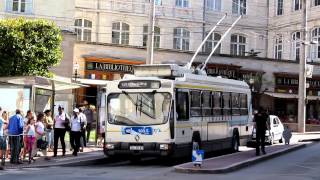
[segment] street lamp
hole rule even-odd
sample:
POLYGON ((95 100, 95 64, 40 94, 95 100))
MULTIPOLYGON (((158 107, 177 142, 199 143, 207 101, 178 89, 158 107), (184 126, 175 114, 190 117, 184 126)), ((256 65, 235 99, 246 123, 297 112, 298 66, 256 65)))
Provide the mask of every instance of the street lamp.
MULTIPOLYGON (((77 78, 79 77, 78 71, 80 67, 78 63, 76 62, 73 67, 74 73, 74 77, 73 75, 74 79, 75 84, 77 82, 77 78)), ((74 100, 74 107, 76 107, 77 101, 77 89, 75 89, 74 93, 75 91, 74 100)))

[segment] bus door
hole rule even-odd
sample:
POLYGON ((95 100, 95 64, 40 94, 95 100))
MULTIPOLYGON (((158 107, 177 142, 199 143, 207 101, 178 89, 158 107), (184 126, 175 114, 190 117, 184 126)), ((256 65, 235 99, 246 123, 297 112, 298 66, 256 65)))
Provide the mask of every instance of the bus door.
POLYGON ((202 115, 202 119, 201 136, 201 140, 203 141, 207 141, 208 139, 208 127, 209 123, 213 121, 212 112, 212 93, 209 91, 202 91, 201 96, 202 115))
POLYGON ((176 98, 175 102, 176 110, 176 120, 177 118, 176 125, 176 134, 175 132, 176 139, 176 143, 181 144, 188 143, 191 141, 192 135, 192 125, 190 121, 189 114, 190 110, 189 109, 189 94, 188 90, 184 89, 177 89, 176 92, 175 96, 176 98))

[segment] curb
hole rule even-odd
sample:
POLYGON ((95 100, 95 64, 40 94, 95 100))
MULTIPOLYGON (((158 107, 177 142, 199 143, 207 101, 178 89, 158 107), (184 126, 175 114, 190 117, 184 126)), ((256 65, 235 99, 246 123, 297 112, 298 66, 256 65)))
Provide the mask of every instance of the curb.
POLYGON ((283 154, 287 153, 306 147, 306 144, 300 144, 291 147, 287 149, 279 150, 272 153, 266 155, 253 158, 237 163, 232 164, 232 165, 217 169, 201 169, 187 168, 183 168, 178 165, 179 166, 174 166, 174 170, 175 172, 184 173, 191 173, 216 174, 227 173, 238 170, 242 168, 250 166, 271 158, 276 157, 283 154))
POLYGON ((16 167, 14 166, 5 167, 5 169, 20 169, 37 168, 55 167, 59 166, 62 167, 78 166, 91 165, 96 163, 97 162, 104 161, 106 158, 106 156, 102 155, 98 155, 100 156, 85 157, 77 159, 74 159, 67 162, 60 162, 48 163, 36 165, 25 165, 16 167))
POLYGON ((319 142, 320 140, 320 138, 315 138, 313 139, 303 139, 297 141, 299 142, 319 142))

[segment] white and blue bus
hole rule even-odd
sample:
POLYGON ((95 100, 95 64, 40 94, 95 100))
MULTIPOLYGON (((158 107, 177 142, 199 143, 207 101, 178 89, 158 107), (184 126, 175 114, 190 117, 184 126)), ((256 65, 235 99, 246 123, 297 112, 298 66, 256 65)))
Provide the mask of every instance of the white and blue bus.
POLYGON ((109 83, 107 87, 107 104, 106 109, 107 113, 106 124, 106 134, 104 148, 105 154, 109 156, 123 154, 161 156, 182 156, 190 154, 192 149, 192 144, 195 142, 199 144, 201 149, 207 152, 224 149, 232 149, 237 152, 240 144, 245 143, 249 138, 252 131, 251 92, 249 87, 246 82, 216 77, 211 77, 204 75, 197 75, 177 65, 143 65, 134 67, 134 75, 126 75, 123 79, 109 83))

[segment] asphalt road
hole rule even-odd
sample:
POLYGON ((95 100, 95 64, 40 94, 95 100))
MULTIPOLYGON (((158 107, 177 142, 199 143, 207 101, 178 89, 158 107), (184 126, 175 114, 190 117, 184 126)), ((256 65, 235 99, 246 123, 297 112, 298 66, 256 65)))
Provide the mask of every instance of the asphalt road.
POLYGON ((255 165, 232 173, 215 175, 213 174, 183 174, 173 172, 173 168, 169 165, 163 162, 159 162, 158 160, 148 160, 141 163, 131 163, 124 161, 115 162, 93 166, 69 167, 59 167, 39 169, 30 169, 14 170, 0 171, 0 180, 30 180, 73 180, 86 180, 90 179, 99 180, 104 180, 108 179, 113 180, 159 180, 163 179, 186 180, 192 180, 196 179, 201 180, 233 180, 241 178, 247 180, 311 180, 320 180, 320 143, 315 144, 307 147, 255 165))

